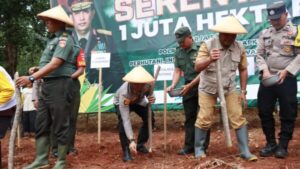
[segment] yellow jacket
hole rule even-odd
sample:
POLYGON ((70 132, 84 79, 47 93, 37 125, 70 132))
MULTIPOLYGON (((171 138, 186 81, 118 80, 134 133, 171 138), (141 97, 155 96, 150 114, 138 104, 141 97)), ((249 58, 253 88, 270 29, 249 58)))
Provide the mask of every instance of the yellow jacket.
POLYGON ((0 111, 3 110, 5 110, 15 105, 16 104, 15 97, 15 91, 14 84, 11 78, 8 74, 3 67, 0 66, 0 111))

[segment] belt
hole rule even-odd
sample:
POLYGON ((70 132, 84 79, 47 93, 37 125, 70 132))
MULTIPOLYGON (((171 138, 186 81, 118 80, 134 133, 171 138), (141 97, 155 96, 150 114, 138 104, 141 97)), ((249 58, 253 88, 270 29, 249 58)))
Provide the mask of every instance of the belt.
POLYGON ((71 77, 63 76, 59 76, 61 77, 47 77, 43 78, 44 83, 45 82, 55 80, 66 79, 71 77))

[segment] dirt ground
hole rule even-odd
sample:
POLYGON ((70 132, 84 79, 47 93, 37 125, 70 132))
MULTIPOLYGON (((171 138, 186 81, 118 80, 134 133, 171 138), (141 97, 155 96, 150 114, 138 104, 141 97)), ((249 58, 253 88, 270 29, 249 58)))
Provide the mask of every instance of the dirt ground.
MULTIPOLYGON (((300 169, 300 118, 298 117, 294 134, 294 138, 290 141, 289 148, 289 156, 285 159, 278 159, 274 157, 262 158, 255 162, 249 162, 245 161, 238 156, 238 152, 235 134, 231 129, 231 134, 233 142, 233 148, 226 148, 223 130, 221 126, 222 123, 218 123, 212 128, 210 145, 208 151, 208 157, 204 159, 198 160, 191 155, 181 156, 176 154, 177 150, 183 145, 184 135, 184 130, 183 126, 184 118, 182 111, 176 112, 168 112, 167 121, 167 141, 166 152, 164 149, 164 139, 163 116, 162 112, 155 112, 156 127, 153 133, 153 144, 152 153, 146 155, 140 154, 133 154, 134 161, 127 163, 122 162, 122 153, 116 126, 117 120, 114 113, 102 113, 101 146, 97 142, 97 116, 91 114, 87 121, 85 114, 80 116, 78 122, 78 131, 76 139, 76 146, 79 151, 77 155, 71 155, 67 156, 68 164, 67 168, 72 169, 167 169, 210 169, 214 168, 223 169, 235 168, 260 169, 300 169)), ((249 138, 251 151, 258 156, 260 150, 265 144, 264 136, 260 127, 260 122, 256 110, 249 110, 245 113, 249 123, 249 138)), ((23 138, 20 142, 20 147, 16 147, 15 152, 15 168, 19 169, 30 163, 34 158, 35 153, 34 138, 23 138)), ((3 168, 7 168, 8 140, 9 136, 8 133, 2 143, 2 154, 3 168)), ((136 135, 141 122, 137 116, 132 116, 132 122, 136 135)), ((276 124, 276 131, 279 132, 279 124, 277 115, 276 124)), ((52 168, 56 160, 50 157, 50 161, 52 168)))

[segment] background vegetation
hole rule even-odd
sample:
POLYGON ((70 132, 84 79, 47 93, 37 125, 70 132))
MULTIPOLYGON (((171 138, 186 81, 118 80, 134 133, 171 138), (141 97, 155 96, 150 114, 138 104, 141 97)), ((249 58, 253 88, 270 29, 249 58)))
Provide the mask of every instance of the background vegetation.
POLYGON ((18 70, 20 74, 26 74, 29 67, 33 66, 38 64, 40 56, 46 43, 43 37, 47 36, 46 32, 45 27, 42 21, 36 18, 37 14, 47 9, 50 7, 49 0, 27 0, 23 1, 17 0, 1 0, 0 3, 0 65, 4 67, 11 75, 18 70))

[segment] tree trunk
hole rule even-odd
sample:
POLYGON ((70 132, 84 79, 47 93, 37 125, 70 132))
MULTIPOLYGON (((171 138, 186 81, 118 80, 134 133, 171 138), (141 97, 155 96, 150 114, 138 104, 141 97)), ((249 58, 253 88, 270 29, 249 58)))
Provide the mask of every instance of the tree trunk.
POLYGON ((17 46, 15 44, 9 43, 7 44, 6 45, 4 49, 5 59, 7 61, 7 65, 5 66, 4 66, 7 71, 11 76, 12 78, 15 72, 16 72, 17 62, 17 46))

